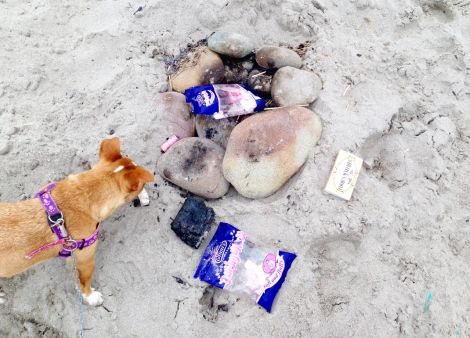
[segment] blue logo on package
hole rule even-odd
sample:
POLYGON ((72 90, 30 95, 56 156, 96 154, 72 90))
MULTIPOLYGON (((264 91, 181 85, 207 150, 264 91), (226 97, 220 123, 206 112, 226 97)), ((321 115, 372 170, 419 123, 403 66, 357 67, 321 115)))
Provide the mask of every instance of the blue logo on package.
POLYGON ((266 102, 242 86, 237 84, 218 84, 216 85, 197 86, 189 88, 185 91, 186 101, 191 105, 193 113, 197 114, 210 115, 217 119, 248 114, 258 111, 264 110, 266 102))
POLYGON ((296 255, 288 252, 280 251, 272 251, 257 247, 247 239, 246 233, 227 223, 220 223, 218 228, 211 241, 204 252, 194 277, 220 288, 236 292, 240 291, 249 294, 257 303, 270 312, 274 300, 286 277, 288 271, 296 255))

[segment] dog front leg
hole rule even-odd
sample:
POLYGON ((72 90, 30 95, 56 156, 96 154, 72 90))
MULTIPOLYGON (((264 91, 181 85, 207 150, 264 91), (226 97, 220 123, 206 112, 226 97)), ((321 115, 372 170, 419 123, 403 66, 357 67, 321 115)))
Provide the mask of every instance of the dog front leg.
POLYGON ((95 254, 93 248, 89 248, 89 250, 94 252, 87 253, 86 250, 81 252, 77 252, 76 256, 77 258, 77 267, 79 275, 80 284, 83 300, 88 304, 93 306, 97 306, 103 304, 103 297, 101 293, 94 290, 91 286, 92 276, 94 271, 95 265, 95 254))

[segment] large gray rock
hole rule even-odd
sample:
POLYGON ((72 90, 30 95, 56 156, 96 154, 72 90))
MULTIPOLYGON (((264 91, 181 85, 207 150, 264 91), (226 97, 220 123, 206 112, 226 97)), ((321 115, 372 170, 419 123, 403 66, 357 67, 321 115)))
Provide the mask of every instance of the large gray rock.
POLYGON ((224 151, 220 146, 209 140, 204 138, 191 137, 183 139, 174 144, 167 152, 160 157, 157 163, 157 170, 160 176, 182 188, 202 197, 213 199, 221 197, 226 194, 229 188, 229 184, 224 177, 222 173, 222 163, 224 151))
POLYGON ((280 106, 305 105, 312 103, 318 96, 322 88, 322 81, 316 74, 308 71, 298 69, 288 66, 280 69, 275 73, 272 81, 271 94, 275 102, 280 106))
POLYGON ((255 114, 246 119, 234 128, 230 137, 223 162, 223 172, 225 177, 236 189, 242 195, 249 198, 262 198, 271 195, 285 184, 291 176, 295 174, 307 159, 309 153, 320 137, 322 130, 320 118, 313 112, 303 107, 293 106, 273 110, 269 112, 255 114))
POLYGON ((216 32, 208 38, 208 47, 212 50, 220 54, 225 55, 236 58, 242 58, 248 55, 253 51, 255 46, 253 41, 249 38, 243 35, 237 33, 227 32, 216 32))

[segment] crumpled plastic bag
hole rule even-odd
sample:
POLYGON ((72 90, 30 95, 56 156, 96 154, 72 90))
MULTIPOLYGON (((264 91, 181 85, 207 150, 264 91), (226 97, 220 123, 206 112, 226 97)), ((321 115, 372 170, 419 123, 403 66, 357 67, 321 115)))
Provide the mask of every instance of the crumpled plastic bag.
POLYGON ((214 84, 216 85, 197 86, 189 88, 185 91, 186 101, 191 105, 193 113, 198 114, 210 115, 217 119, 250 114, 254 112, 263 111, 266 105, 265 101, 242 86, 237 84, 214 84))
POLYGON ((220 288, 235 292, 241 292, 247 294, 267 311, 271 312, 273 302, 284 281, 296 255, 288 252, 266 249, 258 247, 247 239, 246 233, 227 223, 220 223, 218 228, 211 241, 204 252, 194 277, 220 288))

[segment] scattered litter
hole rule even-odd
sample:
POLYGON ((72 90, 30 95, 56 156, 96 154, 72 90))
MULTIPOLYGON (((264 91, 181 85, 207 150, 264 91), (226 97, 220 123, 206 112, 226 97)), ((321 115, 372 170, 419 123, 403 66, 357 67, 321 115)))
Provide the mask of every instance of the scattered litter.
POLYGON ((178 136, 174 135, 173 135, 161 145, 161 149, 163 152, 167 152, 170 147, 178 141, 181 139, 178 136))
POLYGON ((140 194, 138 196, 139 201, 142 206, 148 206, 150 203, 150 199, 148 193, 145 188, 140 192, 140 194))
POLYGON ((181 240, 190 246, 197 249, 206 236, 209 231, 215 215, 213 209, 206 207, 203 199, 191 196, 186 199, 182 207, 171 224, 171 228, 181 240))
POLYGON ((324 191, 349 201, 357 181, 357 179, 361 169, 363 160, 360 158, 352 154, 342 150, 340 150, 338 154, 324 191))
POLYGON ((205 250, 194 276, 199 279, 217 287, 235 292, 241 292, 246 293, 267 311, 271 312, 272 304, 286 277, 288 271, 297 255, 288 252, 263 249, 255 246, 252 242, 248 241, 246 233, 227 223, 220 223, 216 232, 205 250))
POLYGON ((429 292, 426 298, 424 305, 424 311, 425 313, 429 311, 430 304, 433 297, 433 296, 432 292, 429 292))
POLYGON ((210 115, 217 119, 225 118, 235 116, 245 115, 264 110, 266 103, 263 99, 257 96, 242 86, 237 84, 219 84, 217 85, 197 86, 189 88, 185 91, 186 101, 191 105, 193 113, 198 114, 210 115))

